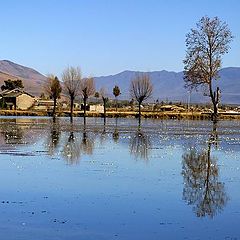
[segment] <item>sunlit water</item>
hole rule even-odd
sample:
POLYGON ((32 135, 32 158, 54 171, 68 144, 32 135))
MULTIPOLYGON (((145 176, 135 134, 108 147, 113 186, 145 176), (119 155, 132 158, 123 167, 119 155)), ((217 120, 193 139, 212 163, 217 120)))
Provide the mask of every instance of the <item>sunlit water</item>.
POLYGON ((51 118, 1 117, 0 122, 0 239, 48 240, 63 239, 139 239, 240 239, 240 121, 220 121, 214 126, 212 122, 202 121, 177 121, 143 120, 140 130, 136 119, 107 119, 105 125, 103 119, 88 118, 84 127, 82 118, 76 118, 72 125, 67 118, 58 118, 54 124, 51 118))

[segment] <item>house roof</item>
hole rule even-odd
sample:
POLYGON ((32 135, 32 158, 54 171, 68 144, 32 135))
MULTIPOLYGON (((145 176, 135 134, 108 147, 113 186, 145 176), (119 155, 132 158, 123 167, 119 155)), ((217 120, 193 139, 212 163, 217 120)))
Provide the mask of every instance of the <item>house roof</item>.
POLYGON ((21 89, 15 88, 17 89, 9 90, 5 90, 0 93, 1 96, 4 97, 17 97, 23 94, 26 94, 34 98, 34 96, 26 92, 21 89))

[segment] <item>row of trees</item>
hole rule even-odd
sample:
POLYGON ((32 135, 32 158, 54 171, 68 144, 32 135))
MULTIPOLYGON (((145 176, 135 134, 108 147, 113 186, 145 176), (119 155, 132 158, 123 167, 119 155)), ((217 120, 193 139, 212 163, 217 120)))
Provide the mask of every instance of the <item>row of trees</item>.
MULTIPOLYGON (((45 91, 50 98, 54 100, 53 115, 54 117, 56 113, 56 107, 57 99, 60 98, 62 91, 70 100, 70 116, 72 120, 74 102, 79 95, 81 95, 83 100, 84 110, 84 118, 86 115, 86 109, 87 101, 90 96, 101 97, 104 105, 104 117, 106 114, 106 104, 108 100, 108 95, 105 89, 103 88, 98 92, 96 92, 94 80, 92 77, 86 78, 81 79, 81 73, 80 68, 68 67, 63 72, 62 76, 63 90, 59 80, 56 76, 52 75, 48 75, 48 81, 45 86, 45 91)), ((130 90, 131 97, 135 99, 138 103, 139 109, 139 121, 140 123, 141 110, 141 106, 142 102, 150 97, 152 93, 153 87, 150 80, 149 75, 137 75, 135 79, 133 79, 131 83, 130 90)), ((120 89, 117 85, 113 89, 113 94, 116 100, 116 111, 117 109, 117 97, 121 94, 120 89)))
MULTIPOLYGON (((184 60, 184 73, 185 87, 191 90, 196 88, 196 90, 200 87, 204 90, 204 94, 209 96, 213 105, 213 120, 216 120, 218 116, 218 107, 220 100, 220 89, 216 86, 214 90, 213 82, 219 78, 219 71, 221 67, 222 57, 225 53, 227 53, 230 47, 229 45, 233 38, 232 34, 226 23, 221 21, 218 17, 211 19, 208 17, 203 17, 197 24, 195 29, 192 29, 186 36, 186 56, 184 60)), ((72 118, 74 101, 81 92, 84 104, 84 115, 85 117, 87 99, 95 94, 96 98, 101 95, 104 105, 104 110, 108 98, 105 90, 101 89, 99 93, 95 91, 94 79, 92 77, 82 79, 81 76, 80 68, 68 67, 63 71, 62 78, 65 94, 70 98, 70 114, 72 118)), ((138 103, 139 115, 139 124, 141 117, 141 103, 151 97, 153 90, 153 86, 148 75, 143 73, 142 75, 138 75, 131 81, 130 88, 130 95, 138 103)), ((50 76, 50 82, 48 85, 48 89, 49 95, 53 98, 55 104, 57 98, 60 97, 61 89, 60 83, 56 77, 50 76)), ((113 87, 113 93, 116 98, 120 95, 120 90, 118 86, 113 87)), ((54 115, 55 113, 55 106, 54 108, 54 115)))
MULTIPOLYGON (((104 113, 105 115, 106 104, 108 100, 107 94, 104 88, 100 89, 100 92, 96 92, 94 79, 93 77, 85 78, 81 78, 81 72, 79 67, 73 68, 75 67, 67 67, 63 72, 62 76, 62 80, 63 90, 59 80, 56 76, 52 75, 48 75, 48 80, 45 86, 45 91, 50 98, 53 99, 54 103, 53 112, 54 117, 56 113, 56 105, 57 101, 61 96, 62 90, 65 95, 70 99, 70 115, 72 120, 73 112, 74 102, 79 95, 81 95, 83 100, 84 110, 84 116, 86 116, 86 107, 88 98, 94 95, 97 98, 101 96, 104 104, 104 113)), ((113 89, 113 93, 117 103, 117 97, 121 94, 120 89, 117 85, 113 89)))

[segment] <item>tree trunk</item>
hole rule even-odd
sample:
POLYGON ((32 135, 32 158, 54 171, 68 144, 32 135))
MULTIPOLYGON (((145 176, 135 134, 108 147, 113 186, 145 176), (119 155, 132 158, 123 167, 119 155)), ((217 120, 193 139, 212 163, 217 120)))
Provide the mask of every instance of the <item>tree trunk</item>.
POLYGON ((106 100, 103 100, 104 108, 104 118, 106 118, 106 100))
POLYGON ((72 123, 73 115, 73 109, 74 101, 74 97, 71 97, 70 102, 70 119, 72 123))
POLYGON ((139 128, 141 125, 141 102, 138 102, 139 114, 138 113, 139 117, 138 115, 139 121, 139 128))
POLYGON ((117 113, 118 103, 117 99, 116 97, 115 102, 116 111, 117 113))
POLYGON ((211 99, 212 100, 213 108, 212 120, 215 121, 217 121, 218 117, 218 102, 219 100, 218 97, 219 99, 218 94, 219 96, 218 92, 217 95, 215 91, 214 93, 212 89, 212 85, 210 82, 209 86, 209 90, 211 99))
POLYGON ((86 117, 86 106, 87 98, 85 97, 83 98, 84 104, 84 117, 86 117))
POLYGON ((57 99, 56 98, 52 99, 54 100, 53 111, 52 115, 54 116, 52 117, 55 117, 56 111, 56 107, 57 99))

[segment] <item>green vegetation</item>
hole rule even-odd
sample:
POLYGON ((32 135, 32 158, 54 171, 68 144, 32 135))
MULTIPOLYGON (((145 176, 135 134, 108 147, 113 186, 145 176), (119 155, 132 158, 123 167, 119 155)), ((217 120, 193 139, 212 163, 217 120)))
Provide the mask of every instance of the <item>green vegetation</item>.
POLYGON ((116 108, 116 112, 117 110, 117 98, 121 93, 120 89, 116 84, 115 87, 113 89, 113 95, 115 96, 116 108))
POLYGON ((49 74, 47 83, 45 87, 45 90, 50 99, 52 99, 54 102, 53 109, 53 113, 52 114, 54 118, 55 116, 57 103, 57 99, 61 98, 60 97, 61 91, 62 93, 62 88, 60 84, 59 80, 56 76, 52 75, 50 75, 49 74))
POLYGON ((17 88, 22 89, 24 88, 22 81, 23 80, 13 80, 9 79, 5 81, 4 80, 4 85, 1 86, 1 89, 2 91, 7 90, 12 90, 17 88))

